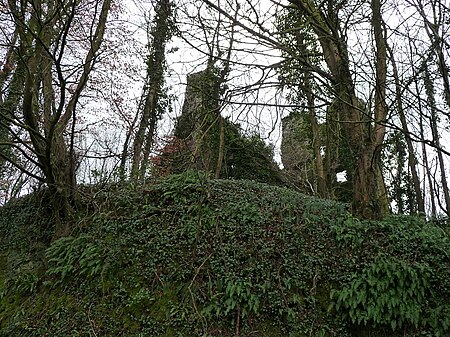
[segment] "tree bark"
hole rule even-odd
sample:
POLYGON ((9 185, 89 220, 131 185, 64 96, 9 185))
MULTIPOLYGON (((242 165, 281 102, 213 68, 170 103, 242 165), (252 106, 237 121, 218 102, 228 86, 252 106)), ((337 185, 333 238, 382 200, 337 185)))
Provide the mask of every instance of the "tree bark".
MULTIPOLYGON (((106 27, 106 23, 112 0, 106 0, 102 2, 98 1, 95 5, 102 3, 101 10, 93 23, 95 30, 91 37, 91 43, 83 63, 80 67, 80 74, 73 94, 67 100, 67 86, 66 75, 62 68, 62 61, 67 41, 67 37, 72 27, 78 4, 77 0, 66 3, 54 1, 34 1, 32 5, 24 1, 18 9, 14 1, 10 1, 11 13, 14 19, 19 35, 19 46, 18 69, 22 66, 26 68, 22 102, 24 123, 22 127, 29 133, 33 151, 44 177, 51 196, 53 213, 57 224, 62 224, 64 218, 70 217, 75 197, 76 182, 73 143, 73 128, 71 137, 72 142, 69 150, 65 138, 68 125, 71 119, 75 124, 75 114, 77 103, 86 84, 102 42, 106 27), (56 94, 54 85, 59 86, 56 94)), ((67 234, 67 229, 58 228, 56 236, 67 234)))
POLYGON ((136 133, 133 144, 133 153, 131 171, 131 175, 132 179, 139 180, 143 179, 148 165, 149 156, 153 145, 156 132, 157 123, 161 116, 159 104, 164 82, 165 49, 166 43, 170 38, 171 34, 171 25, 172 5, 170 0, 159 0, 156 5, 156 16, 154 20, 155 28, 151 30, 150 34, 152 39, 149 54, 147 57, 147 73, 146 82, 142 96, 142 103, 137 114, 142 113, 138 130, 136 133))
POLYGON ((374 127, 371 120, 365 122, 363 113, 358 107, 358 100, 355 93, 355 88, 350 69, 348 53, 345 38, 340 35, 338 13, 331 13, 327 16, 309 0, 290 0, 309 20, 311 27, 318 37, 325 61, 333 77, 332 82, 340 112, 342 111, 343 123, 348 139, 350 154, 354 159, 353 174, 353 212, 361 217, 373 219, 383 217, 388 211, 388 203, 382 175, 379 163, 380 159, 381 145, 384 139, 385 129, 383 123, 386 113, 386 108, 384 103, 385 81, 386 61, 385 52, 381 39, 381 15, 379 11, 379 1, 373 0, 372 5, 374 12, 373 22, 377 44, 377 79, 376 88, 377 94, 375 108, 374 127))
POLYGON ((225 142, 225 131, 223 118, 220 115, 220 109, 218 109, 218 114, 219 114, 217 123, 219 124, 219 144, 218 149, 217 162, 215 172, 215 179, 219 179, 221 176, 223 160, 224 160, 225 142))
POLYGON ((13 159, 11 155, 12 146, 10 141, 11 135, 10 129, 11 127, 11 122, 16 113, 17 107, 19 106, 20 98, 23 92, 24 79, 25 75, 25 70, 24 66, 17 62, 17 55, 16 46, 18 38, 18 30, 15 29, 5 56, 2 69, 0 69, 0 178, 3 177, 5 165, 9 158, 13 159))
POLYGON ((450 217, 450 193, 447 182, 445 165, 443 156, 442 151, 440 151, 441 146, 440 143, 440 137, 438 129, 438 119, 435 99, 434 98, 434 92, 433 83, 430 77, 428 68, 425 68, 425 77, 424 79, 427 98, 430 109, 430 114, 429 118, 431 131, 432 131, 433 143, 436 144, 437 151, 437 155, 439 166, 441 178, 441 183, 443 190, 445 205, 443 209, 448 217, 450 217))
POLYGON ((396 61, 394 55, 392 51, 386 43, 387 48, 390 54, 390 58, 393 70, 393 74, 395 85, 395 97, 397 105, 397 108, 403 131, 406 135, 405 140, 407 145, 408 153, 408 164, 412 177, 413 182, 414 192, 417 202, 417 211, 422 214, 425 214, 425 206, 422 191, 420 185, 420 179, 418 174, 416 165, 417 163, 417 158, 416 158, 413 144, 411 138, 408 136, 410 133, 403 106, 402 94, 399 76, 396 61))

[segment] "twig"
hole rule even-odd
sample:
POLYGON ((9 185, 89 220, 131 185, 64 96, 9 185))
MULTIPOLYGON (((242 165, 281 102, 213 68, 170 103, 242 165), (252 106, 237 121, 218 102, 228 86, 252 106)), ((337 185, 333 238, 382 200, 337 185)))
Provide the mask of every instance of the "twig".
POLYGON ((206 320, 204 320, 204 318, 199 312, 196 305, 194 296, 191 290, 193 283, 201 269, 208 259, 211 257, 212 253, 202 262, 202 263, 197 269, 195 274, 193 278, 188 287, 188 290, 190 294, 193 306, 198 316, 202 318, 202 323, 204 326, 205 329, 207 323, 206 320))
POLYGON ((91 303, 88 308, 87 311, 87 316, 92 332, 95 337, 98 337, 95 331, 94 327, 95 323, 91 320, 90 316, 90 312, 92 304, 93 303, 91 303))
POLYGON ((154 273, 159 281, 164 288, 164 283, 163 282, 159 276, 156 270, 155 269, 154 273))
POLYGON ((237 308, 237 313, 236 324, 236 328, 235 337, 239 337, 239 333, 240 319, 240 306, 238 303, 237 308))

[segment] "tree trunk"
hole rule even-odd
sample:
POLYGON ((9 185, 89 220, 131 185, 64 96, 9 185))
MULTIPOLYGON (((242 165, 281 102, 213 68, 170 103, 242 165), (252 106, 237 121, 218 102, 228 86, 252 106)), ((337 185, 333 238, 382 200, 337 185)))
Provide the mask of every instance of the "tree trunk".
POLYGON ((427 98, 431 113, 429 118, 430 122, 431 131, 432 131, 433 142, 436 146, 439 166, 441 177, 441 182, 443 190, 445 205, 443 209, 448 217, 450 217, 450 193, 447 182, 445 165, 443 155, 441 150, 440 139, 438 128, 438 119, 435 99, 434 98, 434 92, 433 83, 430 77, 429 73, 428 68, 425 68, 425 77, 424 79, 427 98))
POLYGON ((390 54, 392 67, 393 67, 393 73, 395 85, 395 95, 399 117, 402 125, 403 133, 406 135, 405 140, 407 144, 408 154, 408 164, 412 177, 415 196, 417 203, 417 211, 422 214, 425 214, 425 206, 423 196, 420 185, 420 179, 418 174, 416 165, 417 161, 415 154, 414 147, 411 139, 409 135, 410 133, 403 106, 402 96, 398 71, 396 63, 393 52, 386 44, 390 54))
MULTIPOLYGON (((423 141, 421 147, 424 166, 424 174, 428 183, 428 190, 430 198, 431 208, 431 218, 435 219, 437 215, 437 212, 435 196, 433 180, 429 163, 426 145, 423 141)), ((418 101, 419 119, 420 139, 425 140, 424 119, 424 112, 422 107, 420 94, 421 90, 419 89, 417 81, 415 83, 416 89, 416 93, 418 101)), ((425 180, 423 190, 426 191, 425 180)))
POLYGON ((337 104, 344 120, 343 123, 348 139, 349 148, 351 157, 355 160, 353 170, 353 212, 361 217, 373 219, 383 217, 388 211, 387 197, 379 163, 380 159, 381 145, 384 139, 385 129, 383 123, 386 117, 386 109, 384 101, 386 68, 385 47, 383 43, 381 27, 381 15, 379 11, 380 4, 378 0, 372 0, 372 7, 374 14, 372 23, 374 27, 377 47, 377 61, 376 65, 377 73, 374 127, 371 121, 364 122, 363 112, 358 108, 358 100, 356 96, 345 39, 340 34, 338 17, 337 12, 327 16, 309 0, 289 0, 294 4, 308 17, 311 27, 317 35, 322 49, 325 61, 333 77, 332 83, 337 100, 337 104))
MULTIPOLYGON (((20 41, 19 46, 18 69, 22 66, 26 68, 22 103, 24 128, 29 134, 32 146, 30 147, 36 157, 37 165, 41 170, 50 193, 54 218, 57 225, 61 225, 65 220, 71 216, 75 195, 76 184, 75 173, 76 164, 74 158, 73 143, 69 151, 65 138, 65 133, 71 119, 75 124, 75 114, 77 103, 86 84, 102 42, 106 26, 106 22, 112 0, 104 0, 96 22, 89 49, 80 68, 79 78, 75 89, 71 97, 67 101, 67 74, 63 72, 61 62, 66 42, 67 35, 71 29, 78 2, 51 2, 34 1, 32 5, 26 3, 19 9, 11 2, 11 11, 14 18, 20 41), (58 94, 55 93, 54 85, 58 85, 58 94), (28 21, 23 21, 29 16, 28 21)), ((68 229, 57 226, 56 236, 67 234, 68 229)))
POLYGON ((5 164, 9 157, 12 161, 12 151, 11 134, 10 130, 11 126, 11 122, 16 114, 16 110, 20 103, 20 99, 23 92, 24 79, 26 70, 22 63, 17 62, 18 51, 16 51, 18 36, 18 30, 16 29, 13 34, 11 41, 5 56, 2 69, 0 69, 0 180, 4 173, 5 164))
POLYGON ((150 87, 145 97, 141 121, 133 143, 133 153, 131 175, 133 179, 140 180, 145 172, 146 163, 143 159, 144 145, 145 144, 151 147, 157 118, 156 113, 157 113, 157 109, 156 105, 158 100, 158 88, 160 85, 162 78, 150 84, 150 87), (153 126, 148 130, 150 124, 153 126), (145 142, 149 137, 150 139, 145 142))
POLYGON ((143 91, 142 98, 142 104, 139 108, 138 114, 142 113, 140 124, 133 143, 133 152, 131 172, 131 177, 136 180, 140 180, 144 178, 148 163, 156 132, 157 123, 161 116, 159 104, 162 93, 164 81, 165 51, 166 42, 171 38, 172 14, 172 5, 170 0, 158 0, 155 9, 156 15, 153 22, 155 26, 151 29, 150 34, 152 39, 149 54, 147 57, 147 71, 146 84, 143 91))
POLYGON ((221 175, 223 162, 224 158, 225 144, 225 131, 223 118, 220 115, 220 110, 218 110, 219 135, 219 141, 218 152, 216 168, 215 173, 215 179, 219 179, 221 175))

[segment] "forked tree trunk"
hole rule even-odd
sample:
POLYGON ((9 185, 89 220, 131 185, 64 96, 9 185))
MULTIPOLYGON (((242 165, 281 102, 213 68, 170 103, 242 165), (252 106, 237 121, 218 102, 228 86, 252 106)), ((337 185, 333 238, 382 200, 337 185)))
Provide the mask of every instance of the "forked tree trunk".
MULTIPOLYGON (((112 0, 104 0, 94 26, 95 30, 91 37, 91 43, 81 68, 78 81, 72 95, 67 99, 66 75, 62 70, 61 58, 64 51, 67 35, 71 29, 77 8, 78 2, 71 2, 65 3, 54 1, 45 2, 41 1, 34 1, 32 5, 25 3, 18 9, 14 2, 10 2, 12 12, 19 34, 20 44, 18 49, 21 53, 18 61, 20 65, 26 67, 22 105, 24 128, 29 134, 31 142, 30 146, 36 159, 36 164, 42 172, 50 193, 53 215, 57 225, 61 225, 71 214, 76 188, 74 155, 73 148, 69 150, 65 138, 66 130, 71 118, 74 122, 76 107, 81 94, 84 89, 101 45, 112 0), (59 85, 57 96, 53 85, 59 85), (25 23, 24 18, 29 15, 29 19, 25 23), (61 43, 58 49, 53 46, 61 43), (55 54, 51 53, 56 50, 55 54)), ((67 230, 57 226, 56 236, 67 234, 67 230)))

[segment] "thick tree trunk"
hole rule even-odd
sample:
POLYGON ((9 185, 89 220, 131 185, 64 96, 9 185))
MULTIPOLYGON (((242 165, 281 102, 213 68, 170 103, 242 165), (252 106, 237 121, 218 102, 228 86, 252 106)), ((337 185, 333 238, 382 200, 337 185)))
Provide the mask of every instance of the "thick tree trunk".
POLYGON ((372 9, 374 13, 373 22, 377 47, 377 61, 376 65, 377 73, 375 112, 374 123, 370 120, 366 122, 363 113, 359 108, 352 76, 345 38, 341 36, 338 28, 340 24, 337 13, 328 13, 328 16, 317 7, 309 0, 290 0, 309 20, 311 27, 317 35, 322 49, 324 58, 333 78, 332 83, 337 100, 337 104, 342 114, 343 119, 342 123, 346 132, 351 157, 354 158, 353 175, 353 212, 365 218, 381 218, 388 212, 387 196, 379 163, 380 157, 381 145, 384 139, 385 129, 383 123, 386 117, 386 108, 384 103, 386 67, 386 51, 381 38, 381 16, 379 12, 380 2, 376 0, 372 0, 372 9))
POLYGON ((379 164, 379 154, 377 150, 374 149, 366 151, 362 151, 358 160, 356 163, 356 168, 354 176, 354 193, 353 210, 358 215, 368 219, 376 219, 381 218, 389 213, 389 206, 387 200, 387 195, 381 170, 379 164))

